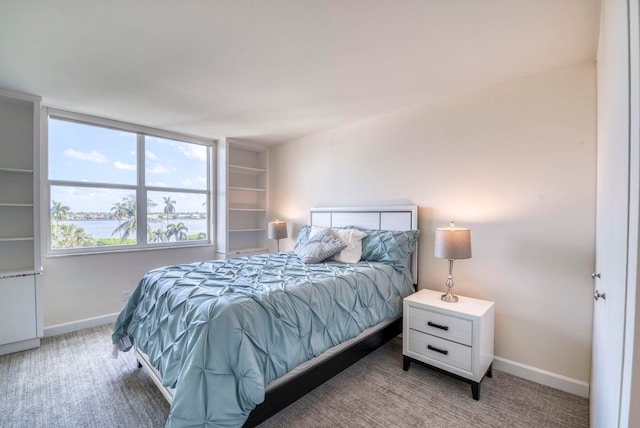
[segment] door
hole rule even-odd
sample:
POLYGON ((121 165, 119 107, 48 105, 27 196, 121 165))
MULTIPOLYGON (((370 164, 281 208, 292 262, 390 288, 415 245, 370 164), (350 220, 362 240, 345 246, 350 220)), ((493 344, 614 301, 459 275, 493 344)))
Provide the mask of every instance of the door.
POLYGON ((596 271, 594 276, 594 307, 592 365, 590 396, 590 408, 591 424, 593 428, 618 427, 620 423, 621 395, 624 346, 629 226, 629 64, 628 51, 627 2, 623 0, 604 0, 602 10, 597 71, 598 99, 597 106, 597 196, 596 219, 596 271))

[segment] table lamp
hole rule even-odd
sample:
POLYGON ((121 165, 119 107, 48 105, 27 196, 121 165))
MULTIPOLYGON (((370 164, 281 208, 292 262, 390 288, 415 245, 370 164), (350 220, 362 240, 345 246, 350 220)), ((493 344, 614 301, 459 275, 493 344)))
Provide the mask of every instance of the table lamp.
POLYGON ((471 257, 470 229, 464 228, 456 227, 454 221, 451 221, 450 226, 437 229, 435 239, 435 257, 449 260, 449 274, 446 283, 447 289, 447 293, 441 296, 441 300, 446 302, 453 303, 458 302, 458 297, 453 294, 452 291, 454 284, 452 276, 453 264, 454 260, 459 259, 467 259, 471 257))
POLYGON ((277 240, 277 251, 280 252, 279 247, 279 240, 287 237, 286 222, 277 220, 276 221, 268 223, 268 239, 273 239, 277 240))

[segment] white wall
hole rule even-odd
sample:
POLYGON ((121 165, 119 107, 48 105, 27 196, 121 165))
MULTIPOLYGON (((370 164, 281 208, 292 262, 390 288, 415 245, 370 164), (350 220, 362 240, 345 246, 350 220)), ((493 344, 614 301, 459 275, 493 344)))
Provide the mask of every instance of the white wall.
POLYGON ((319 205, 346 205, 413 202, 420 206, 419 288, 443 289, 448 263, 433 256, 434 229, 452 221, 472 229, 473 258, 454 263, 455 291, 459 294, 496 301, 496 333, 495 350, 496 356, 584 383, 589 381, 591 349, 592 291, 591 273, 594 267, 595 196, 595 65, 587 62, 485 89, 433 105, 417 107, 271 147, 269 173, 271 216, 288 220, 290 238, 281 242, 281 249, 291 249, 300 226, 306 223, 308 208, 319 205))
POLYGON ((44 272, 42 276, 44 303, 44 328, 115 313, 120 311, 124 306, 123 291, 133 291, 144 273, 153 268, 174 264, 214 259, 213 246, 101 254, 58 257, 43 257, 44 272))

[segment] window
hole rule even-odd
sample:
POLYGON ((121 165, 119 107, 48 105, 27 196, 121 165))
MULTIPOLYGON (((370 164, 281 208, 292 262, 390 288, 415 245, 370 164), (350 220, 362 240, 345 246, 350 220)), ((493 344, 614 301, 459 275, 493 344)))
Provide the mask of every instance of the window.
POLYGON ((49 242, 50 253, 73 253, 176 246, 211 244, 210 202, 211 198, 211 142, 121 123, 50 109, 48 119, 48 186, 50 227, 49 242))

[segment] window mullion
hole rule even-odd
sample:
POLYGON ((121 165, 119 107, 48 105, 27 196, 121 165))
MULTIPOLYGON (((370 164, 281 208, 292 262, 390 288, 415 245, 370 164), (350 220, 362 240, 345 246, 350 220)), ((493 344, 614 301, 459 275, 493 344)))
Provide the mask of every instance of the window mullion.
POLYGON ((92 182, 82 181, 54 180, 49 180, 49 186, 63 186, 68 187, 89 188, 112 189, 134 190, 138 187, 134 185, 119 184, 115 184, 92 182))
POLYGON ((145 139, 144 135, 139 133, 137 136, 137 178, 138 182, 137 191, 137 209, 136 207, 137 241, 139 246, 145 246, 147 242, 147 192, 145 178, 145 139))

